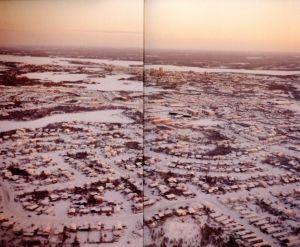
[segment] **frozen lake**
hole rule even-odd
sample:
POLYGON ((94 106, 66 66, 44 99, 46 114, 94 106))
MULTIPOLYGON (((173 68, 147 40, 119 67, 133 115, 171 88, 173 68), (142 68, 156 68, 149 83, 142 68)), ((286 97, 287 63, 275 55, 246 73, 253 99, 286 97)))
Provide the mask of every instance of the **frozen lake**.
POLYGON ((123 110, 102 110, 98 111, 93 111, 87 112, 73 113, 57 114, 38 119, 34 120, 26 121, 14 121, 8 120, 0 121, 0 132, 2 132, 22 128, 39 128, 44 127, 52 123, 69 122, 76 121, 93 122, 116 123, 131 123, 132 121, 128 118, 122 114, 123 110))
POLYGON ((75 64, 71 63, 72 61, 81 62, 85 63, 88 62, 99 64, 106 64, 122 66, 128 67, 131 65, 142 65, 142 61, 136 61, 120 60, 98 59, 76 58, 54 57, 42 57, 28 56, 6 55, 0 55, 0 61, 7 62, 18 62, 27 64, 40 65, 51 65, 72 66, 83 66, 80 64, 75 64))
POLYGON ((49 81, 58 83, 59 82, 66 81, 70 81, 72 82, 77 81, 86 80, 88 75, 86 74, 77 74, 61 72, 35 72, 33 73, 29 73, 23 74, 20 76, 25 77, 31 79, 37 79, 43 81, 49 81))
POLYGON ((108 75, 105 77, 89 77, 89 74, 79 74, 59 72, 36 72, 32 73, 29 73, 21 75, 22 77, 26 77, 30 79, 37 79, 43 81, 50 81, 56 83, 66 81, 71 82, 82 81, 82 83, 72 84, 73 85, 83 86, 87 89, 91 90, 110 91, 143 91, 143 85, 142 81, 126 80, 131 76, 126 74, 108 75))
POLYGON ((143 82, 141 81, 126 80, 129 76, 130 75, 125 75, 120 74, 116 75, 111 75, 107 76, 104 78, 89 78, 91 82, 96 82, 96 84, 84 84, 86 83, 81 84, 77 84, 75 85, 80 85, 85 87, 90 90, 111 91, 137 91, 142 92, 143 90, 143 82), (119 79, 124 78, 124 81, 119 79))

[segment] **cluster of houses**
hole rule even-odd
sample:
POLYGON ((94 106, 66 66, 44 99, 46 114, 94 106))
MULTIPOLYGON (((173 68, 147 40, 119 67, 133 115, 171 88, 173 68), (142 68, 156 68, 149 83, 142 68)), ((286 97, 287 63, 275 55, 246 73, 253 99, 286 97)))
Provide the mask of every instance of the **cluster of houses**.
POLYGON ((288 191, 272 192, 272 195, 279 199, 279 200, 290 208, 293 208, 300 209, 300 188, 298 187, 292 191, 288 191))
MULTIPOLYGON (((147 226, 152 229, 162 224, 168 219, 170 219, 173 217, 177 217, 181 218, 191 217, 196 220, 198 218, 202 220, 201 216, 206 216, 211 219, 210 223, 207 220, 206 223, 208 223, 213 227, 222 227, 223 231, 228 235, 235 236, 237 242, 243 246, 253 246, 258 247, 273 246, 269 242, 264 240, 261 236, 254 232, 250 230, 227 215, 225 215, 218 209, 214 207, 208 202, 201 203, 195 203, 191 205, 187 206, 175 206, 154 212, 153 213, 147 212, 144 217, 144 221, 147 226)), ((284 234, 280 235, 284 237, 284 234)))
MULTIPOLYGON (((275 202, 270 200, 266 197, 256 196, 248 196, 242 198, 234 197, 221 201, 225 204, 229 206, 237 212, 239 213, 241 218, 247 220, 249 224, 261 230, 261 232, 266 234, 277 240, 284 246, 298 246, 300 242, 300 238, 295 233, 290 225, 285 223, 285 219, 290 220, 297 220, 296 212, 289 208, 284 207, 275 202), (263 211, 255 210, 253 209, 256 208, 252 205, 255 205, 263 211)), ((285 192, 279 192, 281 193, 285 194, 285 192)))
POLYGON ((159 194, 160 195, 164 197, 168 200, 174 200, 179 196, 181 196, 189 198, 195 197, 195 193, 190 190, 186 183, 186 179, 185 178, 175 177, 169 177, 164 180, 166 181, 161 181, 149 178, 145 178, 144 180, 144 184, 148 186, 151 190, 155 189, 159 194))
MULTIPOLYGON (((248 194, 268 195, 279 188, 297 188, 300 182, 299 171, 299 137, 298 114, 289 109, 293 95, 285 90, 268 90, 275 83, 279 89, 281 84, 287 85, 287 79, 263 76, 236 74, 165 71, 161 69, 146 70, 145 83, 150 92, 145 95, 147 104, 145 115, 145 145, 144 182, 146 194, 155 202, 155 208, 163 208, 164 203, 178 207, 184 204, 186 199, 193 200, 199 197, 199 201, 203 200, 202 196, 222 200, 229 197, 233 200, 238 200, 237 205, 241 207, 247 203, 251 204, 251 210, 241 210, 233 208, 232 213, 239 214, 239 218, 226 216, 224 211, 211 213, 211 218, 237 240, 243 246, 272 246, 276 244, 286 246, 299 246, 296 226, 293 233, 292 226, 299 224, 298 209, 299 196, 296 192, 275 194, 272 202, 267 200, 268 208, 274 215, 268 220, 252 209, 259 206, 254 203, 255 198, 250 198, 243 202, 239 200, 243 193, 248 194), (274 221, 276 217, 285 224, 274 221), (293 223, 284 219, 292 219, 293 223), (276 203, 281 202, 284 206, 276 203)), ((155 215, 145 218, 147 226, 151 228, 158 228, 165 217, 175 217, 175 207, 166 212, 162 209, 155 215)), ((226 202, 224 207, 230 207, 231 202, 226 202)), ((145 211, 151 213, 151 206, 145 211)), ((182 215, 189 216, 186 211, 182 215)))
POLYGON ((70 245, 75 244, 97 244, 104 243, 109 244, 118 242, 120 238, 124 235, 124 232, 127 227, 125 223, 118 222, 107 224, 101 222, 89 223, 89 222, 57 224, 53 223, 43 224, 39 225, 38 223, 29 225, 21 224, 2 214, 0 214, 0 228, 2 231, 6 231, 6 235, 1 235, 1 244, 10 238, 9 243, 15 246, 21 245, 50 246, 60 244, 70 245))
POLYGON ((155 228, 156 226, 160 224, 167 219, 173 217, 180 217, 198 215, 207 215, 207 213, 204 209, 206 206, 205 202, 204 205, 201 203, 194 203, 193 205, 187 206, 172 206, 172 207, 157 211, 151 213, 146 211, 145 215, 144 216, 144 220, 145 224, 151 228, 155 228))
MULTIPOLYGON (((121 214, 137 214, 142 212, 144 199, 146 205, 153 205, 153 201, 147 197, 143 198, 141 178, 142 174, 142 160, 140 156, 140 150, 130 149, 125 145, 130 139, 127 135, 133 135, 137 133, 124 130, 120 124, 111 124, 95 123, 92 128, 96 133, 91 132, 91 125, 88 127, 79 123, 71 122, 51 125, 34 130, 22 129, 5 133, 1 137, 2 150, 1 155, 6 157, 0 174, 4 182, 13 192, 10 196, 14 204, 20 204, 22 214, 29 219, 29 222, 36 222, 41 217, 57 218, 63 215, 68 221, 73 220, 73 225, 65 224, 68 234, 78 235, 78 240, 82 244, 87 243, 96 244, 117 242, 124 231, 124 225, 94 227, 90 220, 80 220, 86 217, 112 217, 113 220, 121 214), (95 150, 103 150, 103 157, 99 159, 99 155, 95 150), (115 156, 120 153, 128 153, 122 159, 115 156), (114 139, 118 139, 118 145, 113 147, 114 139), (106 142, 102 141, 101 135, 105 136, 106 142), (113 192, 114 196, 110 198, 109 192, 113 192), (86 233, 83 238, 82 232, 86 233), (113 152, 118 149, 118 153, 113 152)), ((64 241, 58 229, 63 229, 63 224, 58 222, 55 226, 43 222, 39 225, 25 227, 20 220, 7 217, 0 219, 0 234, 6 232, 5 238, 8 243, 18 246, 29 244, 46 245, 50 244, 67 243, 71 244, 77 240, 73 237, 64 241)), ((65 222, 62 217, 57 221, 65 222)))
POLYGON ((156 202, 146 197, 142 198, 142 187, 133 179, 128 177, 108 176, 106 177, 96 178, 92 181, 86 183, 81 186, 77 185, 68 186, 60 189, 52 189, 19 191, 17 194, 16 201, 20 202, 22 206, 25 210, 30 211, 38 215, 43 214, 49 215, 54 213, 56 208, 56 203, 60 201, 68 201, 69 206, 65 214, 71 217, 82 215, 94 214, 101 215, 108 215, 117 214, 121 212, 125 212, 123 203, 127 200, 130 204, 129 212, 138 213, 143 210, 143 201, 145 201, 145 205, 152 205, 156 202), (118 194, 118 198, 112 199, 105 195, 109 191, 114 191, 118 194))
POLYGON ((287 155, 282 152, 277 152, 270 155, 268 156, 265 161, 266 163, 278 168, 280 168, 296 173, 300 171, 300 158, 287 155))
POLYGON ((57 60, 56 64, 46 65, 38 65, 22 63, 10 63, 0 69, 4 79, 12 79, 9 86, 1 85, 1 99, 0 120, 9 120, 12 124, 1 125, 0 142, 1 148, 0 157, 3 161, 1 165, 1 195, 7 195, 7 201, 1 198, 0 215, 0 246, 75 246, 110 244, 117 247, 120 236, 125 243, 124 231, 128 239, 137 222, 144 203, 152 206, 152 200, 142 195, 142 146, 126 145, 131 142, 137 143, 142 141, 142 126, 133 124, 111 123, 104 118, 76 120, 67 119, 61 123, 60 115, 64 118, 66 113, 77 115, 90 111, 106 109, 122 109, 127 117, 132 119, 140 112, 136 110, 140 106, 141 92, 84 90, 82 83, 86 83, 86 87, 92 88, 89 84, 97 82, 89 78, 99 78, 115 74, 132 75, 128 80, 142 80, 143 74, 141 66, 122 66, 76 59, 61 60, 49 57, 45 61, 57 60), (44 79, 31 79, 29 73, 42 78, 44 73, 52 75, 44 79), (71 81, 82 76, 87 79, 68 82, 68 75, 76 75, 71 81), (129 219, 126 225, 118 221, 120 215, 129 219), (61 75, 64 81, 53 82, 61 75), (94 223, 104 217, 105 222, 94 223))
POLYGON ((232 130, 239 135, 253 142, 257 142, 263 145, 268 145, 280 143, 286 140, 287 136, 278 133, 277 129, 275 127, 269 126, 265 124, 260 124, 259 122, 255 121, 247 120, 249 121, 236 122, 231 126, 232 130), (244 126, 238 125, 242 123, 242 124, 244 126))
POLYGON ((32 185, 37 186, 53 184, 59 183, 63 183, 74 180, 74 176, 69 170, 60 168, 52 170, 49 170, 38 172, 37 171, 32 169, 33 168, 28 168, 22 169, 17 166, 10 166, 2 172, 2 176, 3 178, 11 181, 16 185, 18 185, 18 187, 26 187, 26 184, 30 183, 32 185))
POLYGON ((285 175, 276 175, 278 176, 270 175, 253 175, 247 179, 237 179, 230 176, 223 175, 219 176, 213 176, 209 175, 203 176, 196 176, 191 179, 192 183, 198 186, 203 192, 210 193, 222 194, 230 192, 236 192, 242 190, 251 190, 255 188, 266 188, 270 186, 279 185, 283 185, 292 183, 300 182, 300 177, 295 174, 287 174, 285 175))
POLYGON ((216 211, 212 213, 211 212, 210 216, 215 222, 216 223, 222 226, 222 229, 234 236, 238 243, 239 243, 243 246, 262 247, 268 246, 272 246, 271 242, 266 241, 259 235, 255 232, 246 228, 244 225, 237 222, 229 216, 225 215, 221 212, 220 211, 216 211))

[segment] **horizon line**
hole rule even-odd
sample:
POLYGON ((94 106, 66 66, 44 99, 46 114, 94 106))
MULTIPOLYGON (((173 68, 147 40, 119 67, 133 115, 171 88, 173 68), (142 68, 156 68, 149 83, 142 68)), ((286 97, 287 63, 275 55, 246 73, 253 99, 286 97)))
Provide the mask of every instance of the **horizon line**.
POLYGON ((91 45, 87 46, 79 45, 42 45, 26 44, 22 45, 0 44, 0 49, 6 49, 33 48, 37 49, 44 48, 58 48, 56 49, 62 48, 66 49, 70 48, 70 49, 74 48, 81 49, 112 49, 122 50, 131 49, 145 51, 153 52, 157 51, 168 52, 196 52, 223 53, 247 53, 251 54, 255 53, 266 54, 289 54, 300 55, 300 51, 283 51, 273 50, 275 51, 267 50, 234 50, 228 49, 230 50, 220 49, 189 49, 179 48, 181 49, 173 48, 143 48, 135 46, 119 46, 91 45))

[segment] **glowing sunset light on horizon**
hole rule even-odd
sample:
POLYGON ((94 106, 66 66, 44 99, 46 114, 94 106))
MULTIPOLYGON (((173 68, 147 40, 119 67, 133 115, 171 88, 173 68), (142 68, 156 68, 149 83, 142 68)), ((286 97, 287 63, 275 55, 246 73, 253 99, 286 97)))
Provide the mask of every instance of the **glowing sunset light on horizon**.
POLYGON ((47 45, 78 46, 94 46, 125 47, 136 47, 141 48, 143 43, 143 0, 92 0, 88 1, 78 0, 68 1, 70 0, 55 1, 43 0, 37 1, 33 0, 19 1, 11 0, 13 1, 0 1, 0 45, 47 45))
POLYGON ((193 49, 216 50, 229 50, 262 51, 300 52, 300 1, 292 0, 191 0, 187 1, 183 0, 146 0, 145 3, 145 48, 152 48, 193 49))
POLYGON ((144 0, 91 0, 87 1, 81 0, 52 0, 28 0, 24 1, 16 0, 0 1, 0 46, 34 45, 101 47, 132 47, 150 49, 154 48, 183 50, 190 49, 202 50, 249 51, 263 51, 300 52, 300 1, 294 0, 144 0), (145 43, 143 44, 143 36, 145 36, 145 43))

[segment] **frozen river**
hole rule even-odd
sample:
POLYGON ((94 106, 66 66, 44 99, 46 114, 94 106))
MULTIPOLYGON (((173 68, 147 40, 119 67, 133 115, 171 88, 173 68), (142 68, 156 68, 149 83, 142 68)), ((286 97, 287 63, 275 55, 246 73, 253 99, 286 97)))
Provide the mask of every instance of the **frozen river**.
POLYGON ((169 71, 186 71, 184 72, 191 71, 203 73, 205 72, 210 73, 233 73, 246 74, 267 75, 281 76, 294 75, 300 75, 300 71, 293 71, 273 70, 258 70, 252 69, 254 70, 246 69, 238 69, 218 68, 207 68, 188 66, 167 65, 145 65, 145 69, 149 69, 153 68, 154 69, 159 69, 161 66, 164 70, 169 71))
POLYGON ((102 110, 98 111, 93 111, 87 112, 73 113, 57 114, 38 119, 29 121, 14 121, 8 120, 0 121, 0 132, 2 132, 22 128, 39 128, 47 126, 48 124, 55 123, 65 122, 80 121, 94 122, 115 123, 131 123, 132 121, 128 118, 122 114, 123 110, 102 110))

